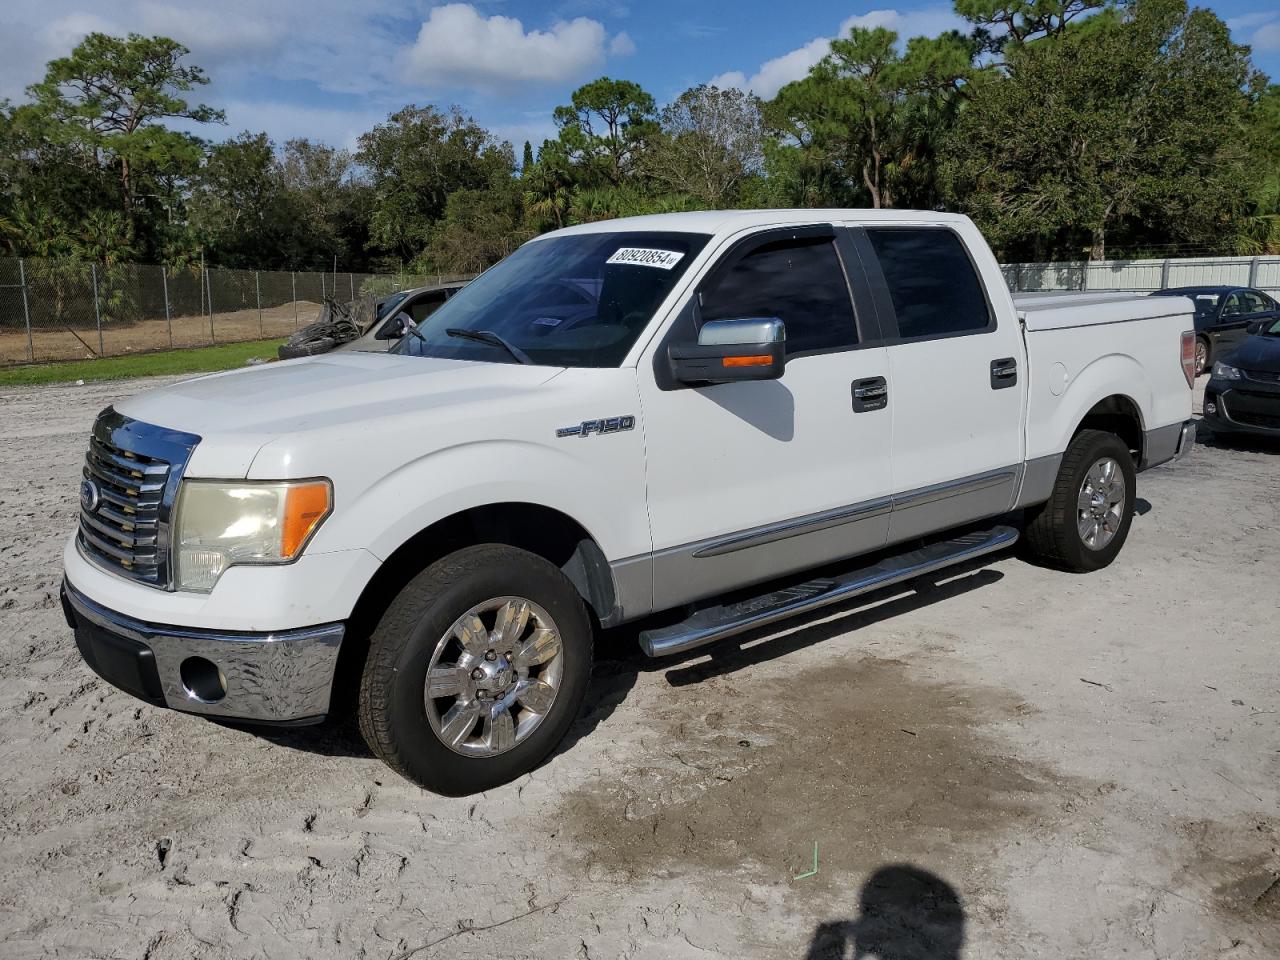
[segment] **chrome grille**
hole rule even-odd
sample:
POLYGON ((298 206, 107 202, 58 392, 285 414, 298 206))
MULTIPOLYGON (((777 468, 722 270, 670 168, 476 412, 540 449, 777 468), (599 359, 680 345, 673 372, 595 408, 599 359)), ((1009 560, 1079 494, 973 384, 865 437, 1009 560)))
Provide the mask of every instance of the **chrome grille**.
POLYGON ((199 438, 134 421, 108 408, 96 420, 82 470, 81 505, 78 540, 83 553, 99 566, 141 582, 160 587, 169 587, 169 517, 184 467, 199 438))
POLYGON ((90 441, 83 473, 97 488, 97 502, 83 496, 80 520, 80 536, 85 546, 100 562, 116 567, 133 578, 152 583, 161 583, 161 559, 158 553, 159 514, 170 467, 163 461, 115 448, 94 436, 90 441))

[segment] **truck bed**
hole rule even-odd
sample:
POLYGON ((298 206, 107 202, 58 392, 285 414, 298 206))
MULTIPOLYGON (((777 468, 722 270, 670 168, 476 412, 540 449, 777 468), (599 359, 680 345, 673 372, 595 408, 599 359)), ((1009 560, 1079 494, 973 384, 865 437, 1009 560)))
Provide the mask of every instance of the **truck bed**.
POLYGON ((1028 331, 1039 331, 1108 324, 1173 316, 1192 316, 1195 307, 1187 297, 1155 297, 1139 294, 1123 293, 1082 292, 1059 294, 1032 293, 1028 294, 1014 294, 1014 303, 1028 331))

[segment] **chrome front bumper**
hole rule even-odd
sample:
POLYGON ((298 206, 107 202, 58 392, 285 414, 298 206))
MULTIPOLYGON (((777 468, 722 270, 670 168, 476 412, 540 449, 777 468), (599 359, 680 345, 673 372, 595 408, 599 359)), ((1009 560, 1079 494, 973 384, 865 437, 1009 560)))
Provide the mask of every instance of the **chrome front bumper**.
POLYGON ((108 682, 148 702, 187 712, 255 722, 304 722, 321 720, 328 713, 333 680, 344 624, 336 623, 272 633, 224 632, 144 623, 108 609, 89 599, 64 580, 62 594, 64 611, 86 663, 108 682))

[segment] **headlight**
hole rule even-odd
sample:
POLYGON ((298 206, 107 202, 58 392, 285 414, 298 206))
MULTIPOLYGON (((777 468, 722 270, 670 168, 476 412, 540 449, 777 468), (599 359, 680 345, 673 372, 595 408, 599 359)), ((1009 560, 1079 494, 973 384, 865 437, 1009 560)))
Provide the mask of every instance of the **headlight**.
POLYGON ((185 480, 182 485, 177 506, 174 541, 177 589, 209 592, 226 569, 237 564, 284 564, 296 558, 332 508, 332 488, 328 479, 271 483, 260 482, 185 480))
POLYGON ((1229 380, 1238 380, 1242 378, 1239 369, 1217 360, 1213 367, 1212 376, 1220 379, 1229 380))

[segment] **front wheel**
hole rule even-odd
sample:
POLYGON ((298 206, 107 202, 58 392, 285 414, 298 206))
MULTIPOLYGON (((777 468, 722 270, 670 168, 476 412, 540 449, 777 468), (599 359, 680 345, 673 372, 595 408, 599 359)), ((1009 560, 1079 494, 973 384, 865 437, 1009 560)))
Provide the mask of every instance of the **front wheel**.
POLYGON ((1198 377, 1204 373, 1209 369, 1210 361, 1210 348, 1208 340, 1203 337, 1197 337, 1195 341, 1195 375, 1198 377))
POLYGON ((380 759, 415 783, 441 794, 465 795, 506 783, 536 767, 560 741, 581 708, 591 670, 592 634, 589 617, 577 591, 557 567, 528 551, 500 545, 467 547, 436 562, 408 583, 387 609, 372 636, 360 689, 359 722, 365 741, 380 759))
POLYGON ((1133 459, 1126 444, 1113 434, 1087 428, 1079 432, 1068 445, 1050 499, 1030 512, 1024 535, 1024 544, 1032 560, 1046 566, 1074 572, 1089 572, 1108 566, 1120 552, 1131 526, 1136 496, 1136 480, 1133 459))

